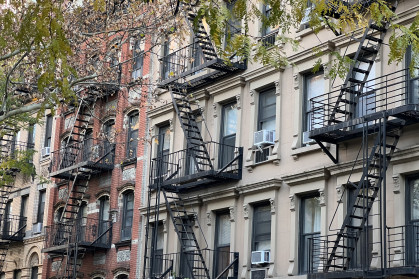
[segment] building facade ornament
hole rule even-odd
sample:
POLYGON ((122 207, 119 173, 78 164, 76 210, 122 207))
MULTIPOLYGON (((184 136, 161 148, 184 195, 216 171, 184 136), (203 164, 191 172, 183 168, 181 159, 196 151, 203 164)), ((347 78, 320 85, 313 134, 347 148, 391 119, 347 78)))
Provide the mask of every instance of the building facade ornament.
POLYGON ((290 202, 290 211, 295 211, 295 195, 291 195, 289 196, 290 202))
POLYGON ((253 89, 249 91, 250 99, 250 105, 254 105, 255 101, 254 99, 255 97, 255 93, 256 93, 254 89, 253 89))
POLYGON ((275 94, 278 96, 282 95, 281 94, 281 85, 279 80, 278 80, 274 82, 275 86, 275 94))
POLYGON ((248 219, 249 217, 249 204, 244 204, 243 207, 243 213, 244 219, 248 219))
POLYGON ((213 117, 216 118, 218 116, 217 111, 217 105, 215 102, 213 105, 213 117))
POLYGON ((166 233, 167 233, 168 229, 168 224, 166 219, 164 219, 162 220, 163 228, 163 232, 166 233))
POLYGON ((275 200, 272 198, 269 199, 271 210, 271 214, 275 214, 276 213, 275 200))
POLYGON ((397 174, 392 176, 393 182, 393 192, 396 194, 400 194, 400 175, 397 174))
POLYGON ((233 206, 229 207, 229 213, 230 221, 233 222, 235 221, 235 208, 236 207, 233 206))
POLYGON ((344 190, 344 186, 342 185, 337 185, 336 188, 337 197, 337 201, 338 203, 342 203, 343 201, 342 199, 344 190))
POLYGON ((174 122, 172 117, 170 120, 169 118, 169 128, 170 132, 173 132, 174 126, 174 122))
POLYGON ((299 74, 294 74, 293 77, 293 85, 295 90, 299 89, 299 74))
POLYGON ((209 226, 211 226, 211 220, 212 222, 211 217, 211 212, 209 211, 207 212, 206 213, 206 224, 209 226))
POLYGON ((241 94, 238 94, 235 96, 237 105, 237 110, 240 110, 241 108, 241 94))

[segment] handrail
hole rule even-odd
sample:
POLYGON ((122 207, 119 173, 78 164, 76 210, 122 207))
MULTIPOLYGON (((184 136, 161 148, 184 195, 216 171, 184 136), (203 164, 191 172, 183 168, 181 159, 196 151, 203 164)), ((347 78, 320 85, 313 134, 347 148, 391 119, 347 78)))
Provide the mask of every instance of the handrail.
POLYGON ((238 258, 236 258, 220 273, 216 278, 216 279, 220 279, 222 275, 224 275, 233 265, 234 264, 238 261, 238 258))

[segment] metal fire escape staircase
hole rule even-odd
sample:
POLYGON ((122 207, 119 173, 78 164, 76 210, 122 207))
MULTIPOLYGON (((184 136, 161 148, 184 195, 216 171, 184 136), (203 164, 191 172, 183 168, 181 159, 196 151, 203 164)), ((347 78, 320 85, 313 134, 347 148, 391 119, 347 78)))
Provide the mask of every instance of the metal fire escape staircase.
MULTIPOLYGON (((370 20, 368 26, 365 30, 363 36, 359 39, 351 38, 356 41, 359 41, 359 45, 354 57, 345 80, 341 88, 340 93, 336 101, 328 121, 329 121, 329 125, 332 125, 346 121, 354 117, 355 113, 355 108, 358 102, 357 98, 363 91, 374 63, 379 52, 389 26, 389 22, 384 21, 379 25, 370 20), (362 75, 362 78, 357 78, 357 76, 362 75), (363 64, 367 67, 362 67, 363 64), (377 35, 373 33, 378 33, 377 35)), ((392 10, 395 11, 398 2, 392 6, 392 10)))
MULTIPOLYGON (((77 274, 82 262, 86 249, 79 246, 79 234, 73 235, 79 210, 82 204, 83 198, 87 190, 92 174, 92 170, 84 166, 77 166, 73 168, 79 155, 79 153, 84 149, 85 137, 90 121, 94 114, 95 106, 99 97, 97 93, 93 92, 87 91, 86 96, 79 98, 79 103, 75 113, 74 124, 71 129, 66 145, 64 149, 64 154, 61 158, 59 166, 63 168, 71 168, 68 173, 66 178, 69 192, 63 212, 60 218, 60 224, 62 231, 56 236, 62 239, 63 235, 67 245, 66 250, 62 256, 61 271, 59 278, 77 278, 77 274)), ((108 156, 106 153, 103 157, 108 156)), ((98 236, 99 239, 103 234, 98 236)))
MULTIPOLYGON (((354 256, 357 243, 365 227, 371 210, 380 190, 389 164, 397 145, 403 125, 395 125, 387 122, 387 116, 377 120, 377 128, 375 140, 368 156, 363 161, 363 171, 359 182, 355 183, 348 181, 349 186, 354 188, 352 202, 348 206, 347 214, 340 229, 336 235, 336 238, 333 243, 328 252, 328 258, 323 268, 326 273, 332 268, 335 270, 345 270, 350 267, 350 263, 354 256)), ((368 128, 365 128, 363 140, 363 147, 367 152, 368 148, 368 128)))
MULTIPOLYGON (((170 91, 173 105, 176 112, 186 139, 187 153, 197 173, 203 170, 214 170, 213 162, 208 151, 206 143, 203 139, 194 114, 190 100, 191 93, 204 85, 212 82, 238 70, 244 69, 243 65, 236 63, 228 64, 219 58, 201 20, 197 20, 193 7, 186 6, 184 13, 188 26, 194 34, 194 38, 192 64, 198 64, 189 70, 185 69, 161 82, 159 86, 170 91), (198 72, 204 69, 210 69, 208 73, 202 73, 197 77, 193 77, 194 73, 198 72), (195 63, 194 58, 202 56, 202 63, 195 63)), ((163 171, 164 166, 172 163, 165 154, 160 158, 156 158, 158 163, 156 179, 150 178, 150 183, 155 191, 150 188, 148 196, 146 240, 144 255, 144 278, 163 278, 170 275, 174 268, 173 264, 160 274, 155 274, 158 256, 155 254, 157 239, 156 231, 160 207, 160 199, 163 199, 181 245, 181 253, 186 260, 186 265, 189 271, 189 275, 194 279, 210 279, 210 273, 193 229, 191 218, 196 215, 192 212, 188 212, 176 186, 177 185, 163 184, 182 171, 186 171, 178 166, 171 174, 163 171), (154 219, 154 225, 151 220, 154 219)))
MULTIPOLYGON (((327 257, 323 267, 324 273, 331 270, 338 271, 350 269, 350 263, 354 258, 357 244, 368 220, 369 215, 382 187, 388 165, 396 148, 400 134, 405 122, 401 120, 400 124, 388 121, 389 116, 384 111, 380 117, 369 118, 368 116, 360 116, 360 122, 363 127, 363 144, 364 152, 362 177, 356 183, 348 181, 348 186, 354 189, 352 198, 347 210, 347 214, 330 247, 326 248, 327 257), (375 140, 372 147, 368 150, 368 137, 375 134, 375 140)), ((362 106, 360 97, 368 94, 366 86, 368 78, 389 26, 389 22, 382 22, 378 24, 370 21, 362 37, 359 41, 359 45, 354 57, 354 62, 351 66, 337 99, 329 116, 328 125, 338 125, 342 122, 347 122, 356 117, 356 106, 362 106)), ((395 11, 397 2, 391 8, 395 11)), ((351 129, 350 125, 342 129, 351 129)))
MULTIPOLYGON (((0 126, 0 132, 2 136, 0 138, 0 165, 5 160, 7 160, 10 156, 11 146, 14 142, 15 130, 6 125, 0 126)), ((15 186, 10 183, 6 183, 3 185, 1 185, 0 194, 0 216, 5 216, 5 211, 6 205, 9 200, 11 189, 15 186)), ((0 271, 3 269, 4 263, 10 244, 10 239, 0 239, 0 271)), ((4 176, 8 176, 10 178, 15 179, 18 171, 18 169, 6 169, 2 168, 0 171, 0 180, 6 182, 6 179, 4 179, 4 176)), ((26 227, 26 224, 23 228, 19 228, 19 232, 26 227)))

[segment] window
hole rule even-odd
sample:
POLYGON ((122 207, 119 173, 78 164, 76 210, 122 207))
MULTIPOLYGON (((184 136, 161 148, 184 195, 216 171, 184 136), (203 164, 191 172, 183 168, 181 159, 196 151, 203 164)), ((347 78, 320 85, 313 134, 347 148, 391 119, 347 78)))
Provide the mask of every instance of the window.
MULTIPOLYGON (((108 230, 109 226, 109 220, 110 212, 109 214, 110 207, 109 196, 105 196, 100 198, 99 219, 99 235, 103 234, 108 230)), ((99 241, 99 243, 106 243, 107 239, 106 235, 103 235, 99 241)))
MULTIPOLYGON (((355 247, 355 251, 353 255, 353 259, 351 259, 350 264, 350 268, 366 268, 370 265, 372 258, 373 241, 372 212, 370 211, 369 217, 367 221, 364 225, 364 229, 360 232, 358 241, 355 243, 349 243, 349 247, 355 247)), ((355 197, 356 190, 352 185, 348 185, 348 197, 347 199, 348 203, 347 213, 352 209, 348 207, 353 203, 355 203, 356 195, 355 197)), ((363 210, 362 208, 356 208, 354 213, 352 212, 353 215, 362 216, 363 210)), ((361 219, 354 219, 351 225, 359 227, 361 226, 361 219)), ((358 233, 358 230, 352 230, 353 234, 358 233)), ((351 229, 347 232, 351 233, 351 229)), ((368 192, 368 189, 364 190, 368 192)), ((366 196, 369 194, 365 194, 366 196)))
MULTIPOLYGON (((309 244, 309 239, 315 237, 320 236, 321 208, 319 204, 319 200, 318 195, 313 196, 306 196, 301 199, 300 218, 300 230, 299 253, 299 266, 300 274, 306 274, 308 271, 308 265, 309 244)), ((312 255, 314 258, 312 263, 319 263, 318 259, 319 255, 312 255)), ((312 267, 315 269, 318 267, 314 266, 312 267)))
POLYGON ((39 192, 38 208, 37 215, 37 223, 43 223, 44 214, 45 204, 46 190, 42 190, 40 191, 39 192))
POLYGON ((314 111, 311 105, 310 99, 325 94, 325 85, 323 75, 324 75, 323 70, 314 74, 309 74, 304 76, 304 82, 303 86, 304 94, 304 99, 303 132, 303 136, 302 141, 303 145, 311 143, 312 141, 308 136, 308 132, 313 129, 317 128, 315 124, 313 127, 312 123, 313 119, 316 120, 322 117, 321 112, 319 111, 314 111))
POLYGON ((12 229, 12 200, 9 200, 6 204, 4 211, 4 218, 3 235, 6 236, 10 236, 13 234, 12 229))
POLYGON ((133 64, 132 77, 134 80, 138 78, 142 75, 143 67, 144 52, 143 49, 143 41, 141 40, 137 40, 135 43, 133 50, 133 64))
POLYGON ((87 206, 86 202, 82 202, 82 205, 81 205, 77 214, 77 218, 76 225, 77 226, 76 230, 78 234, 78 240, 82 242, 86 241, 87 240, 86 236, 87 216, 87 206))
POLYGON ((28 130, 28 138, 27 145, 28 149, 32 149, 34 148, 35 140, 35 124, 30 124, 28 130))
POLYGON ((235 102, 227 104, 222 107, 222 113, 221 133, 219 164, 220 169, 227 164, 232 161, 235 155, 234 153, 235 149, 236 135, 238 122, 237 124, 237 105, 235 102))
MULTIPOLYGON (((355 117, 361 117, 375 112, 375 104, 376 100, 375 95, 375 80, 376 75, 375 70, 375 64, 373 64, 369 72, 368 80, 362 88, 362 90, 359 85, 354 87, 355 90, 361 90, 362 94, 361 97, 357 95, 356 100, 356 104, 357 102, 355 113, 355 117)), ((359 68, 363 70, 368 70, 370 63, 358 62, 353 67, 359 68)), ((364 74, 355 71, 354 78, 358 80, 364 80, 364 74)))
MULTIPOLYGON (((230 261, 230 243, 231 227, 231 223, 229 213, 221 213, 216 215, 215 239, 215 243, 214 248, 215 252, 214 257, 214 274, 213 278, 215 278, 229 265, 230 261)), ((222 278, 227 278, 228 273, 226 273, 222 278)))
MULTIPOLYGON (((262 11, 263 15, 266 19, 267 20, 269 19, 271 12, 272 9, 270 5, 269 4, 267 5, 263 5, 262 11)), ((262 27, 262 36, 264 36, 272 32, 271 27, 270 28, 269 24, 264 24, 262 27)))
POLYGON ((93 147, 94 149, 93 142, 93 133, 92 129, 90 129, 86 131, 84 139, 83 153, 83 157, 84 161, 94 160, 93 159, 93 147))
POLYGON ((134 192, 132 191, 126 191, 123 195, 123 209, 122 214, 121 235, 121 240, 129 240, 131 239, 131 235, 133 219, 134 199, 134 192))
MULTIPOLYGON (((21 201, 20 216, 19 224, 18 228, 19 230, 23 228, 26 224, 27 218, 27 213, 28 201, 29 195, 25 195, 21 197, 21 201)), ((23 238, 24 230, 24 228, 20 233, 23 238)))
POLYGON ((21 277, 21 270, 14 270, 13 273, 13 279, 20 279, 21 277))
POLYGON ((38 279, 38 266, 33 266, 31 269, 31 275, 30 279, 38 279))
MULTIPOLYGON (((276 100, 275 89, 274 88, 264 91, 259 94, 258 116, 257 131, 265 130, 270 131, 275 131, 276 117, 276 100)), ((268 159, 270 149, 269 147, 261 150, 257 150, 255 156, 255 162, 257 163, 265 161, 268 159)))
POLYGON ((415 265, 419 264, 419 176, 416 175, 407 179, 406 203, 406 223, 407 227, 406 232, 406 256, 408 265, 415 265))
POLYGON ((162 73, 162 79, 168 79, 171 75, 171 70, 172 66, 171 62, 170 47, 170 42, 168 38, 163 44, 163 54, 162 73))
POLYGON ((155 247, 154 254, 155 252, 155 257, 153 263, 153 277, 160 277, 163 270, 163 265, 164 261, 163 259, 164 239, 164 228, 163 223, 159 222, 157 226, 157 231, 154 225, 153 230, 153 238, 154 240, 156 236, 157 243, 156 241, 155 247))
POLYGON ((271 209, 270 205, 263 204, 261 205, 254 205, 253 223, 252 246, 252 251, 256 251, 271 250, 270 243, 271 245, 271 209))
POLYGON ((126 157, 129 158, 136 158, 137 154, 138 137, 139 121, 139 114, 137 110, 129 115, 128 116, 128 129, 127 142, 127 146, 126 157))
POLYGON ((104 125, 103 127, 104 141, 104 155, 106 155, 104 159, 105 164, 106 163, 113 162, 113 153, 111 152, 113 148, 114 136, 114 128, 115 122, 112 118, 112 120, 108 120, 104 125))
POLYGON ((192 234, 193 233, 192 228, 192 216, 185 216, 182 221, 184 223, 183 227, 187 230, 181 233, 181 237, 182 241, 182 245, 180 257, 180 272, 179 276, 182 278, 193 278, 195 277, 192 273, 194 267, 198 263, 194 260, 195 258, 194 253, 192 253, 196 248, 192 234))
POLYGON ((310 13, 314 7, 313 3, 309 0, 307 0, 307 6, 305 10, 304 16, 300 24, 300 30, 302 30, 306 29, 310 27, 309 23, 310 19, 310 13))
POLYGON ((52 115, 48 115, 46 118, 45 135, 44 147, 51 147, 52 128, 52 126, 53 119, 52 115))
POLYGON ((230 41, 227 39, 235 37, 233 36, 241 33, 241 20, 236 17, 234 13, 234 9, 236 2, 235 0, 230 0, 226 2, 226 6, 231 16, 228 20, 226 28, 226 42, 230 41))
POLYGON ((407 75, 408 77, 408 97, 409 103, 415 104, 419 104, 419 64, 419 54, 413 52, 411 46, 409 46, 409 47, 406 54, 406 63, 407 67, 415 66, 415 68, 412 73, 409 68, 407 75))
POLYGON ((160 127, 159 128, 157 139, 157 152, 156 156, 157 159, 156 172, 157 170, 156 177, 160 178, 168 172, 168 169, 169 165, 168 165, 170 146, 170 134, 169 125, 165 125, 160 127))
MULTIPOLYGON (((187 151, 186 166, 189 166, 184 170, 186 171, 185 175, 193 174, 197 172, 197 168, 196 163, 192 155, 194 151, 190 150, 192 148, 197 146, 191 145, 187 145, 187 151)), ((200 111, 196 111, 198 112, 194 112, 193 117, 195 119, 199 132, 189 132, 189 136, 194 137, 199 137, 203 135, 199 133, 202 131, 202 116, 200 111)), ((199 161, 199 160, 200 159, 196 160, 199 161)))

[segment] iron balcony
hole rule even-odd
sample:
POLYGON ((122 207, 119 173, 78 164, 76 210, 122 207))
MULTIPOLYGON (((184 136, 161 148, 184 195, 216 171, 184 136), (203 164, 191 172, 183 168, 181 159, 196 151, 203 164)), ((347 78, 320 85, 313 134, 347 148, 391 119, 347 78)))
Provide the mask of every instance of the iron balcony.
POLYGON ((6 215, 1 219, 0 224, 0 239, 2 240, 19 241, 23 241, 23 239, 25 235, 25 231, 27 223, 27 218, 22 216, 16 215, 6 215))
POLYGON ((363 93, 358 95, 352 93, 357 91, 357 87, 353 85, 351 87, 343 88, 339 87, 332 91, 310 99, 310 128, 309 137, 315 140, 332 143, 334 144, 354 138, 362 136, 364 126, 368 125, 367 129, 369 133, 372 133, 378 128, 371 124, 373 120, 379 119, 385 114, 389 116, 391 120, 388 123, 390 127, 399 125, 397 124, 404 120, 406 125, 417 123, 419 120, 419 100, 414 100, 413 93, 419 86, 409 79, 409 69, 404 69, 368 81, 364 86, 363 93), (342 90, 346 91, 343 101, 338 99, 342 90))
POLYGON ((242 175, 243 148, 231 146, 214 142, 206 142, 205 146, 210 158, 212 164, 208 166, 201 166, 201 169, 197 169, 192 153, 190 149, 186 149, 162 155, 151 160, 150 188, 155 188, 160 185, 168 189, 172 189, 180 191, 190 189, 219 181, 240 180, 242 175))
POLYGON ((88 145, 86 141, 79 143, 73 143, 64 148, 52 152, 50 168, 50 176, 57 178, 68 178, 74 169, 81 167, 91 170, 96 173, 113 169, 114 165, 114 152, 115 148, 114 144, 104 141, 93 139, 88 145))
POLYGON ((111 247, 112 231, 112 221, 102 221, 98 219, 82 217, 84 218, 79 218, 70 223, 66 223, 58 222, 55 224, 45 227, 45 247, 43 251, 47 253, 62 253, 67 250, 68 245, 73 245, 78 244, 78 246, 88 249, 108 249, 111 247))

